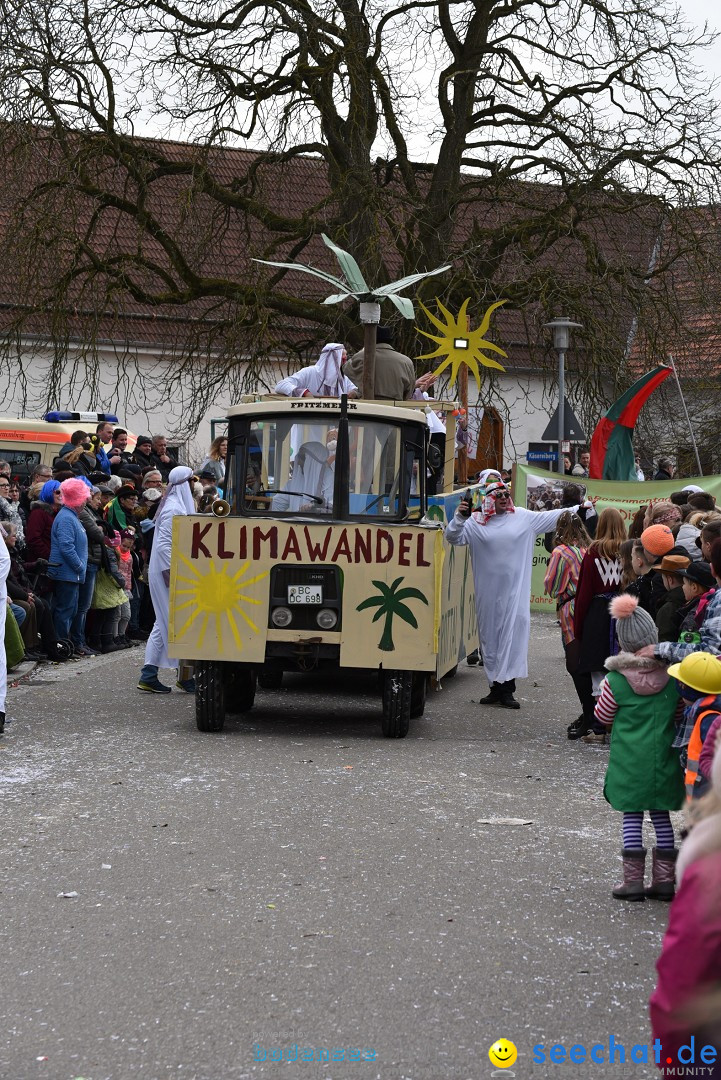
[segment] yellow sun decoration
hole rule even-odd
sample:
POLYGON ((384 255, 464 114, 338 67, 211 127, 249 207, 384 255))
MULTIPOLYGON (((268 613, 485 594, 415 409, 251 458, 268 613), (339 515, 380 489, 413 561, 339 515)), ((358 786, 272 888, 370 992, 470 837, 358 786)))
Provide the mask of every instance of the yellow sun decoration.
POLYGON ((421 307, 430 321, 440 331, 440 336, 419 329, 419 332, 437 344, 438 348, 431 352, 421 355, 416 359, 429 359, 445 355, 445 359, 435 371, 435 375, 442 373, 447 367, 451 367, 449 386, 453 385, 456 381, 461 364, 465 363, 473 373, 480 386, 481 379, 479 364, 505 372, 502 365, 485 354, 484 349, 506 358, 508 354, 497 345, 485 339, 493 312, 507 301, 503 300, 489 306, 479 327, 471 332, 467 328, 467 310, 470 298, 465 299, 456 318, 436 297, 437 305, 445 319, 444 321, 434 315, 420 302, 421 307))
POLYGON ((213 619, 215 633, 220 641, 223 634, 224 619, 238 649, 243 648, 236 618, 240 617, 256 634, 259 628, 243 609, 243 605, 260 605, 260 599, 247 595, 245 591, 267 576, 269 571, 246 578, 251 562, 245 561, 236 572, 232 574, 216 568, 212 562, 207 564, 207 569, 203 573, 183 555, 179 556, 192 576, 177 575, 176 597, 187 595, 188 599, 175 605, 176 612, 190 608, 189 616, 177 636, 181 638, 196 620, 201 620, 196 647, 201 648, 209 624, 213 619))

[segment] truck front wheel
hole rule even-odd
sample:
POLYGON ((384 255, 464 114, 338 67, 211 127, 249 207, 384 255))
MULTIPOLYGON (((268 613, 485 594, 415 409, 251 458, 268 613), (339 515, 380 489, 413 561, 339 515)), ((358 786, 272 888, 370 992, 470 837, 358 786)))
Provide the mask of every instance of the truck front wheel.
POLYGON ((382 732, 384 737, 391 738, 404 738, 407 734, 409 729, 411 713, 411 701, 413 673, 409 671, 390 670, 382 672, 382 732))
POLYGON ((222 731, 225 719, 225 696, 224 665, 216 661, 208 661, 202 660, 196 662, 195 673, 196 690, 195 694, 196 714, 196 722, 198 730, 205 732, 217 732, 222 731))

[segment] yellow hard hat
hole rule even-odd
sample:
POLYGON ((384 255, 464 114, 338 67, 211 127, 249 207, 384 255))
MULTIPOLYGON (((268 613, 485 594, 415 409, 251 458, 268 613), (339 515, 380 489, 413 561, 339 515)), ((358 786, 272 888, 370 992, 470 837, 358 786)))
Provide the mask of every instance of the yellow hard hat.
POLYGON ((693 652, 685 657, 680 663, 671 665, 668 669, 668 674, 672 677, 698 691, 708 694, 716 695, 721 694, 721 658, 706 652, 693 652))

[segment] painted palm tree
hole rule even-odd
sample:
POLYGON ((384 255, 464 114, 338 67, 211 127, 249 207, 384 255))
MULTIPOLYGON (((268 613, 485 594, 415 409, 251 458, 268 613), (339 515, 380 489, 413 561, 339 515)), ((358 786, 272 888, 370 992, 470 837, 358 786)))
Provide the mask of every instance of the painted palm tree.
POLYGON ((395 647, 392 634, 392 625, 394 617, 398 617, 415 629, 419 627, 416 618, 411 610, 403 601, 413 598, 418 599, 427 605, 429 600, 416 588, 408 587, 396 591, 405 578, 399 577, 389 586, 385 582, 373 580, 372 584, 377 588, 379 594, 368 597, 357 606, 356 611, 377 607, 378 610, 371 621, 376 622, 381 618, 385 618, 382 635, 378 647, 382 651, 394 651, 395 647))
POLYGON ((322 302, 327 305, 339 303, 350 298, 362 303, 380 304, 385 299, 390 300, 404 318, 412 320, 415 316, 412 300, 397 294, 426 278, 442 273, 451 268, 447 264, 431 271, 413 274, 377 288, 370 287, 366 282, 355 258, 348 252, 338 246, 325 234, 321 234, 324 243, 335 255, 343 275, 342 279, 326 272, 304 264, 279 262, 257 259, 253 261, 278 268, 304 272, 320 279, 337 290, 322 302))

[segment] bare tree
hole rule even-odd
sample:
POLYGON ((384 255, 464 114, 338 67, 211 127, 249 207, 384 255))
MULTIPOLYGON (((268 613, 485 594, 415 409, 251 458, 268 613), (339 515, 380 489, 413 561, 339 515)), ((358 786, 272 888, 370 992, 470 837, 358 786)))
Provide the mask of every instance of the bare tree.
POLYGON ((719 156, 717 106, 694 65, 694 51, 711 39, 684 26, 675 9, 647 0, 411 0, 395 4, 349 0, 245 0, 239 3, 151 0, 0 0, 0 115, 5 120, 2 164, 8 226, 0 255, 25 303, 8 302, 7 338, 41 329, 53 335, 60 363, 72 338, 92 344, 125 319, 171 315, 176 338, 167 376, 198 388, 207 400, 242 368, 254 380, 270 355, 302 356, 330 334, 353 338, 354 312, 329 307, 292 271, 270 275, 249 261, 254 257, 323 263, 321 230, 353 252, 369 279, 389 279, 451 261, 454 269, 445 284, 420 287, 426 300, 440 287, 447 302, 509 298, 499 325, 510 351, 543 368, 539 326, 550 314, 573 314, 586 326, 579 383, 594 409, 603 394, 602 381, 621 379, 633 322, 679 318, 674 290, 648 288, 681 255, 690 260, 697 239, 682 211, 716 197, 719 156), (663 257, 652 259, 662 233, 666 238, 663 257))

